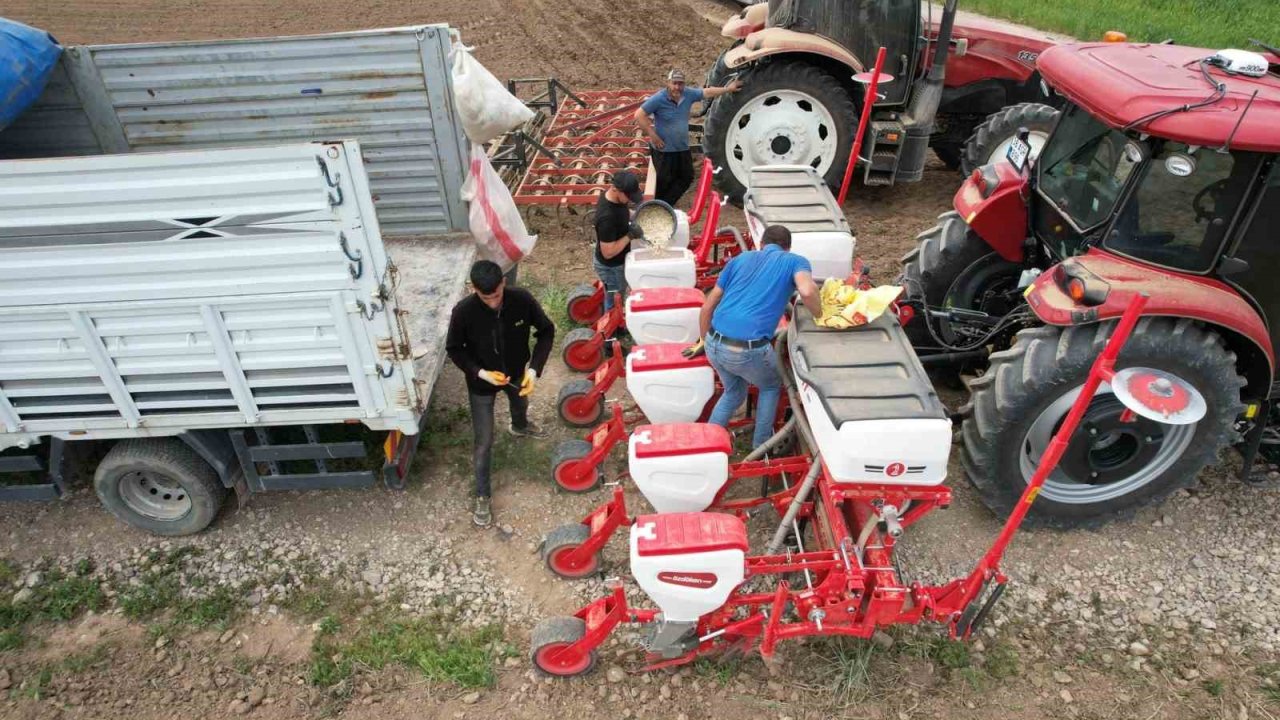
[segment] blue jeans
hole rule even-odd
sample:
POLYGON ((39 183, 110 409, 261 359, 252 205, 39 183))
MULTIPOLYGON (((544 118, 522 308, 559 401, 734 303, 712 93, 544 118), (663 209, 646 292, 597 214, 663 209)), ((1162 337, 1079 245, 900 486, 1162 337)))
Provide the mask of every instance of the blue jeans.
POLYGON ((717 374, 724 389, 710 416, 711 423, 727 427, 731 417, 747 397, 749 384, 757 387, 759 391, 752 448, 759 447, 773 435, 775 418, 782 387, 777 356, 771 344, 751 349, 735 347, 722 343, 710 332, 705 341, 706 354, 717 374))
POLYGON ((596 274, 604 286, 605 291, 604 308, 607 313, 613 305, 613 298, 615 293, 621 294, 625 293, 625 264, 616 266, 609 266, 602 264, 593 254, 593 263, 596 274))

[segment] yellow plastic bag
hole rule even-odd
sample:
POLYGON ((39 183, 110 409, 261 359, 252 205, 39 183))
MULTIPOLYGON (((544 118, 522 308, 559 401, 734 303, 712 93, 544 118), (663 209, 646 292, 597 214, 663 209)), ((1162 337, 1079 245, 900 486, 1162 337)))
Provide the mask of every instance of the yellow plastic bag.
POLYGON ((844 329, 861 326, 873 321, 885 312, 902 291, 901 286, 880 286, 866 290, 860 290, 835 278, 831 278, 825 281, 820 291, 823 314, 816 322, 819 326, 837 329, 844 329))

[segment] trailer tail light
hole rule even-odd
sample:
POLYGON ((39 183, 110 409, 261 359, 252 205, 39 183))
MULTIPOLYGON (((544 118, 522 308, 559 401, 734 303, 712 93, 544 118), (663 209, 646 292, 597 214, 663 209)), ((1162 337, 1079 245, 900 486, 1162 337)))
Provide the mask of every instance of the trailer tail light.
POLYGON ((1103 33, 1103 41, 1109 43, 1119 43, 1126 42, 1128 39, 1126 34, 1120 31, 1110 30, 1103 33))
POLYGON ((982 198, 989 198, 1000 185, 1000 178, 995 164, 988 164, 974 169, 970 178, 975 186, 979 191, 982 198))

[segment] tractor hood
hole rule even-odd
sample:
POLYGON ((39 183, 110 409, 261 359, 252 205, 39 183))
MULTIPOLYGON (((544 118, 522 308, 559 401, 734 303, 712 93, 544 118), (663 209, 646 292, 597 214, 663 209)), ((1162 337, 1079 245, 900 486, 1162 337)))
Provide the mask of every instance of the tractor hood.
POLYGON ((1258 78, 1227 74, 1218 69, 1202 65, 1201 61, 1214 55, 1216 50, 1158 44, 1094 43, 1055 46, 1042 52, 1036 65, 1043 76, 1058 92, 1113 127, 1130 127, 1156 136, 1197 146, 1219 148, 1229 140, 1233 149, 1273 153, 1280 152, 1280 92, 1280 76, 1273 61, 1271 73, 1258 78), (1152 121, 1143 120, 1155 113, 1201 102, 1212 96, 1214 90, 1204 78, 1206 71, 1214 82, 1226 84, 1226 96, 1206 107, 1163 115, 1152 121))

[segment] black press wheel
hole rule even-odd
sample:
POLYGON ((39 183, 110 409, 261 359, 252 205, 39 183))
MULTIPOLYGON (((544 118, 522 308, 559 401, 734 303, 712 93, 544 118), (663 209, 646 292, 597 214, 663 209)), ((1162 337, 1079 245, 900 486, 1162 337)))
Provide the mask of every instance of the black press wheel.
POLYGON ((1029 130, 1028 143, 1031 147, 1030 159, 1037 157, 1057 122, 1059 111, 1051 106, 1035 103, 1021 103, 1006 107, 987 117, 966 141, 960 159, 960 170, 968 176, 977 167, 1005 160, 1007 151, 1021 127, 1029 130))
POLYGON ((573 644, 584 637, 586 633, 586 625, 582 619, 574 617, 555 617, 543 621, 531 632, 531 659, 535 668, 544 675, 555 677, 569 677, 586 674, 593 669, 597 661, 597 654, 594 649, 584 652, 575 652, 570 649, 573 644))
POLYGON ((590 536, 590 529, 583 524, 575 523, 561 526, 553 530, 545 537, 542 549, 542 558, 547 568, 559 577, 567 579, 579 579, 590 576, 599 572, 602 562, 601 554, 597 552, 585 559, 574 559, 573 554, 590 536))
POLYGON ((597 333, 593 328, 574 328, 567 333, 563 341, 561 353, 562 359, 566 366, 575 371, 582 372, 590 372, 599 366, 604 360, 604 343, 598 342, 597 333))
POLYGON ((716 176, 717 187, 734 202, 740 204, 749 182, 748 172, 754 166, 787 164, 812 166, 834 187, 840 183, 851 148, 858 118, 857 110, 848 90, 836 77, 813 65, 800 61, 775 61, 759 67, 743 77, 744 87, 737 92, 717 98, 706 117, 703 146, 715 165, 725 169, 716 176))
MULTIPOLYGON (((1096 395, 1060 463, 1044 485, 1028 517, 1029 521, 1060 527, 1093 526, 1129 514, 1144 505, 1158 503, 1175 490, 1192 484, 1201 471, 1231 439, 1233 423, 1243 409, 1239 394, 1245 380, 1236 373, 1234 357, 1217 334, 1187 319, 1143 318, 1122 351, 1116 367, 1141 366, 1165 370, 1192 384, 1205 398, 1209 411, 1197 424, 1178 426, 1160 424, 1140 417, 1131 422, 1122 422, 1123 406, 1106 387, 1096 395)), ((1019 331, 1012 348, 992 355, 989 371, 971 384, 972 398, 964 410, 962 463, 968 476, 988 505, 1002 515, 1010 511, 1034 473, 1052 435, 1061 424, 1082 387, 1095 357, 1101 352, 1115 322, 1064 328, 1044 326, 1019 331)))
POLYGON ((600 396, 593 397, 594 386, 589 379, 576 379, 562 385, 557 398, 557 408, 560 418, 567 424, 574 427, 591 427, 597 424, 604 414, 604 398, 600 396))
POLYGON ((568 295, 566 306, 569 319, 574 322, 581 325, 590 325, 594 323, 601 317, 603 310, 603 293, 597 290, 595 284, 581 284, 574 287, 568 295))
POLYGON ((555 449, 552 459, 552 472, 554 481, 558 487, 568 492, 579 493, 589 492, 599 486, 601 477, 600 468, 588 465, 582 461, 592 450, 591 443, 577 438, 561 442, 555 449))
MULTIPOLYGON (((1023 270, 1020 264, 1007 261, 995 252, 983 239, 970 229, 958 213, 951 211, 939 216, 938 224, 917 237, 917 247, 902 258, 902 274, 899 281, 905 288, 905 299, 915 302, 918 311, 921 305, 936 309, 953 308, 980 311, 1000 318, 1017 307, 1023 301, 1017 286, 1023 270)), ((932 319, 937 339, 924 327, 928 317, 919 312, 905 329, 913 345, 919 349, 944 349, 940 342, 955 346, 967 346, 973 340, 943 319, 932 319)))
POLYGON ((178 536, 196 533, 208 526, 216 516, 228 492, 211 466, 180 440, 172 438, 127 440, 117 443, 100 462, 94 476, 94 488, 103 505, 121 521, 157 535, 178 536))

